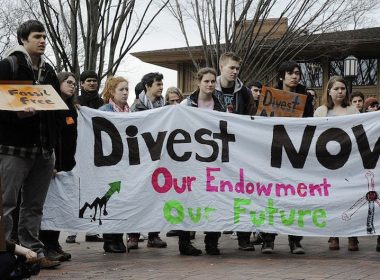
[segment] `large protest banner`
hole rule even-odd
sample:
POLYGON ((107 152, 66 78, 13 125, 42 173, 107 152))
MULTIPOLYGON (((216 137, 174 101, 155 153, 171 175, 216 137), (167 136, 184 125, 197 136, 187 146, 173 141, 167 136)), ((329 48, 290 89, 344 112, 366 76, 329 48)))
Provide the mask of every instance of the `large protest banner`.
POLYGON ((329 118, 274 118, 243 116, 182 106, 168 106, 163 108, 128 114, 104 112, 81 107, 78 122, 78 143, 76 157, 77 164, 72 172, 58 174, 52 182, 45 205, 42 227, 46 229, 99 232, 119 232, 162 231, 173 229, 220 231, 224 230, 245 231, 261 231, 308 236, 357 236, 375 234, 380 228, 380 202, 376 188, 376 181, 379 177, 378 161, 380 152, 380 112, 329 118))

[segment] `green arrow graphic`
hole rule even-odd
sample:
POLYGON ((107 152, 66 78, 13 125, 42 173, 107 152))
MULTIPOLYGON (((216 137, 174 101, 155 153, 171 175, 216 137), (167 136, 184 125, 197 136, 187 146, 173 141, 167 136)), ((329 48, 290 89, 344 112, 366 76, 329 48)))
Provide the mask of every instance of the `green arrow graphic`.
POLYGON ((119 181, 115 182, 109 183, 110 188, 104 196, 105 196, 107 200, 116 192, 118 192, 119 194, 121 187, 121 181, 119 181))

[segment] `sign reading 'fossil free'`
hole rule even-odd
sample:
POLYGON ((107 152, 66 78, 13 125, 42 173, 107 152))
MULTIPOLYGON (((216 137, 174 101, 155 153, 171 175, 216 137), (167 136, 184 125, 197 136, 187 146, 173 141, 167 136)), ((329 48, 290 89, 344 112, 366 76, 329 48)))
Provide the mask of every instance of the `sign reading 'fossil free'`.
POLYGON ((25 108, 30 107, 34 108, 36 110, 68 110, 68 107, 55 90, 51 85, 4 85, 0 85, 0 110, 19 111, 23 111, 25 108))

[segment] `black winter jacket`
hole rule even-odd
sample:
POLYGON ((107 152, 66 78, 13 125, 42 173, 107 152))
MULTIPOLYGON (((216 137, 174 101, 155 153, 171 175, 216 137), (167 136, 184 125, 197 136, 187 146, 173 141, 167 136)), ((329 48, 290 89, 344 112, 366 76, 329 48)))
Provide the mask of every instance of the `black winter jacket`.
POLYGON ((55 168, 58 172, 61 171, 68 171, 72 170, 76 163, 74 158, 76 149, 77 135, 77 120, 78 114, 74 105, 70 99, 65 102, 69 108, 69 110, 64 112, 64 123, 60 132, 58 140, 55 146, 55 151, 56 159, 55 168))
POLYGON ((86 91, 82 89, 81 91, 81 95, 79 96, 78 97, 78 101, 81 106, 86 106, 95 109, 97 109, 103 105, 104 105, 104 103, 102 99, 99 95, 98 92, 86 92, 86 91))
MULTIPOLYGON (((40 146, 40 119, 45 123, 46 127, 47 146, 46 149, 51 150, 54 146, 59 128, 59 124, 62 119, 59 111, 40 111, 32 117, 23 118, 19 118, 16 112, 10 111, 0 111, 0 144, 3 145, 29 148, 35 146, 40 146)), ((24 53, 17 51, 10 54, 17 57, 18 68, 15 81, 33 81, 33 85, 37 83, 32 69, 28 64, 24 53)), ((40 81, 40 84, 48 84, 53 86, 55 90, 59 93, 59 82, 53 68, 47 63, 45 62, 40 81)), ((0 63, 0 80, 10 81, 14 76, 11 70, 10 64, 8 60, 2 60, 0 63)))

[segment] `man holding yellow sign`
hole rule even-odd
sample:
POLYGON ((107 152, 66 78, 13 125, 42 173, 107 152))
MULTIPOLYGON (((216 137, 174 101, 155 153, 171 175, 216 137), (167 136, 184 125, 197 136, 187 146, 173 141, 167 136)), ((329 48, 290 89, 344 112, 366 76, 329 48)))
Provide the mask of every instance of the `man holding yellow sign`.
POLYGON ((59 261, 51 261, 45 258, 43 251, 43 244, 38 238, 44 202, 46 197, 54 166, 54 154, 53 149, 57 136, 59 119, 57 110, 68 108, 58 103, 63 102, 57 93, 59 89, 59 83, 53 67, 46 63, 43 56, 46 45, 46 35, 44 26, 38 20, 30 20, 20 25, 17 31, 17 36, 19 45, 9 51, 7 57, 0 62, 0 80, 2 84, 0 95, 0 176, 4 206, 5 237, 9 240, 13 226, 12 214, 16 208, 18 195, 21 189, 21 199, 18 229, 18 237, 20 244, 36 252, 42 268, 53 267, 59 265, 59 261), (30 81, 28 86, 25 81, 30 81))

